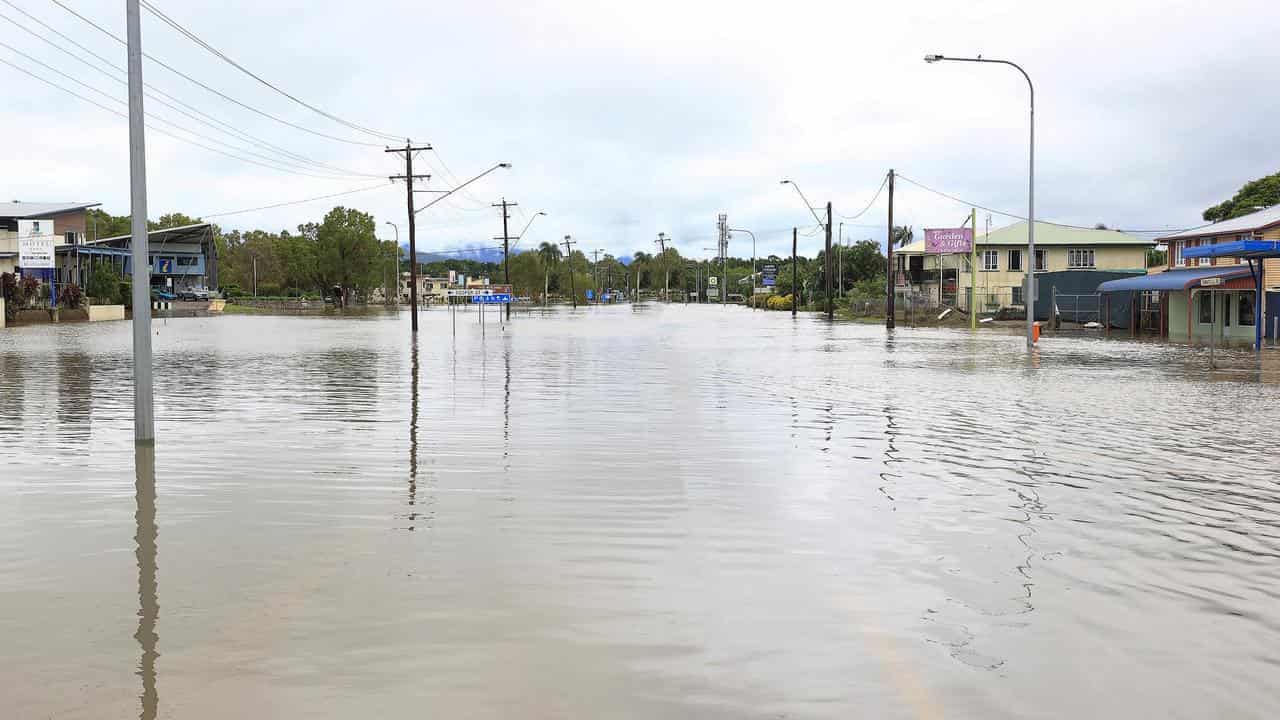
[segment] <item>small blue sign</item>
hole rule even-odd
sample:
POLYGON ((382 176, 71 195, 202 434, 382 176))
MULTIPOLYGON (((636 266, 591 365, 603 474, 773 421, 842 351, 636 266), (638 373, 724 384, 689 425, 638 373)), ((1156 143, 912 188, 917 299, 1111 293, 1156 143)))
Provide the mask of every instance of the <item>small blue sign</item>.
POLYGON ((590 300, 594 298, 594 292, 592 289, 588 289, 585 291, 585 295, 586 299, 590 300))
POLYGON ((763 286, 769 287, 770 286, 776 286, 776 278, 772 276, 766 275, 763 278, 763 286))
POLYGON ((156 272, 160 274, 168 274, 172 273, 172 260, 161 258, 156 260, 157 268, 156 272))
POLYGON ((495 294, 485 295, 476 295, 471 297, 472 304, 506 304, 512 302, 512 294, 495 294))

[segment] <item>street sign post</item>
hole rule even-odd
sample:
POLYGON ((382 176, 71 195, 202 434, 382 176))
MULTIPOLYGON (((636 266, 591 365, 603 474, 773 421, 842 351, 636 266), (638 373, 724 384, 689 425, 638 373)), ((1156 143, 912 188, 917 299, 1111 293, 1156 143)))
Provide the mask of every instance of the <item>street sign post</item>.
POLYGON ((506 304, 512 302, 512 295, 505 293, 490 293, 471 296, 471 303, 484 305, 487 304, 506 304))

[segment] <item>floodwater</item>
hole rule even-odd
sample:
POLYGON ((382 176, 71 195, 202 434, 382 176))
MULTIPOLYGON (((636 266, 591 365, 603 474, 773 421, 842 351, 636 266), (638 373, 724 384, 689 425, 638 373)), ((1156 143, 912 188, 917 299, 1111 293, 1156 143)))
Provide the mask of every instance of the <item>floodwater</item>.
POLYGON ((406 317, 214 317, 155 322, 157 440, 153 460, 131 443, 130 328, 125 322, 0 330, 0 693, 6 718, 567 718, 840 718, 1277 717, 1280 696, 1280 353, 1217 352, 1225 368, 1209 372, 1206 351, 1161 344, 1051 337, 1029 358, 1018 336, 943 330, 897 330, 733 308, 628 306, 522 314, 506 327, 465 315, 426 311, 414 351, 406 317))

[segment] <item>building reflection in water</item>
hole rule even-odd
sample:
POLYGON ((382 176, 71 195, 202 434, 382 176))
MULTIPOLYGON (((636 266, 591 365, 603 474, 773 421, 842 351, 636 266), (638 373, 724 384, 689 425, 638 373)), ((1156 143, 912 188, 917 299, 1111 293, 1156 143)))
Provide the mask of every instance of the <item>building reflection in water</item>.
POLYGON ((139 599, 138 628, 135 635, 141 651, 138 673, 142 681, 140 719, 152 720, 158 716, 158 694, 156 680, 156 661, 158 657, 158 635, 156 631, 159 610, 157 587, 157 544, 155 463, 154 446, 138 445, 135 450, 136 484, 136 556, 138 567, 138 591, 139 599))

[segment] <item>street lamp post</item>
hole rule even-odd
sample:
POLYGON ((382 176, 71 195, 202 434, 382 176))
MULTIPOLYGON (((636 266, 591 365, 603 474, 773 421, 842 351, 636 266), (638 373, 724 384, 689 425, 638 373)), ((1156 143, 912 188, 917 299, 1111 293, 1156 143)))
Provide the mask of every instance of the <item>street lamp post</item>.
MULTIPOLYGON (((390 221, 385 221, 385 224, 392 226, 395 233, 395 256, 398 260, 399 252, 399 242, 398 225, 390 221)), ((399 291, 399 264, 397 261, 393 274, 393 280, 397 287, 395 304, 398 305, 399 291)), ((385 288, 385 279, 384 282, 384 292, 388 292, 385 288)), ((390 301, 390 296, 387 296, 386 300, 390 301)))
POLYGON ((1035 147, 1034 86, 1030 77, 1022 67, 1011 61, 978 57, 974 58, 949 57, 938 54, 930 54, 923 57, 926 63, 945 61, 991 63, 1007 65, 1019 71, 1027 82, 1029 89, 1029 115, 1030 119, 1028 201, 1028 247, 1029 263, 1024 293, 1024 301, 1026 305, 1026 335, 1028 347, 1032 347, 1035 341, 1034 326, 1035 284, 1034 279, 1035 257, 1035 224, 1034 203, 1035 171, 1035 147))

